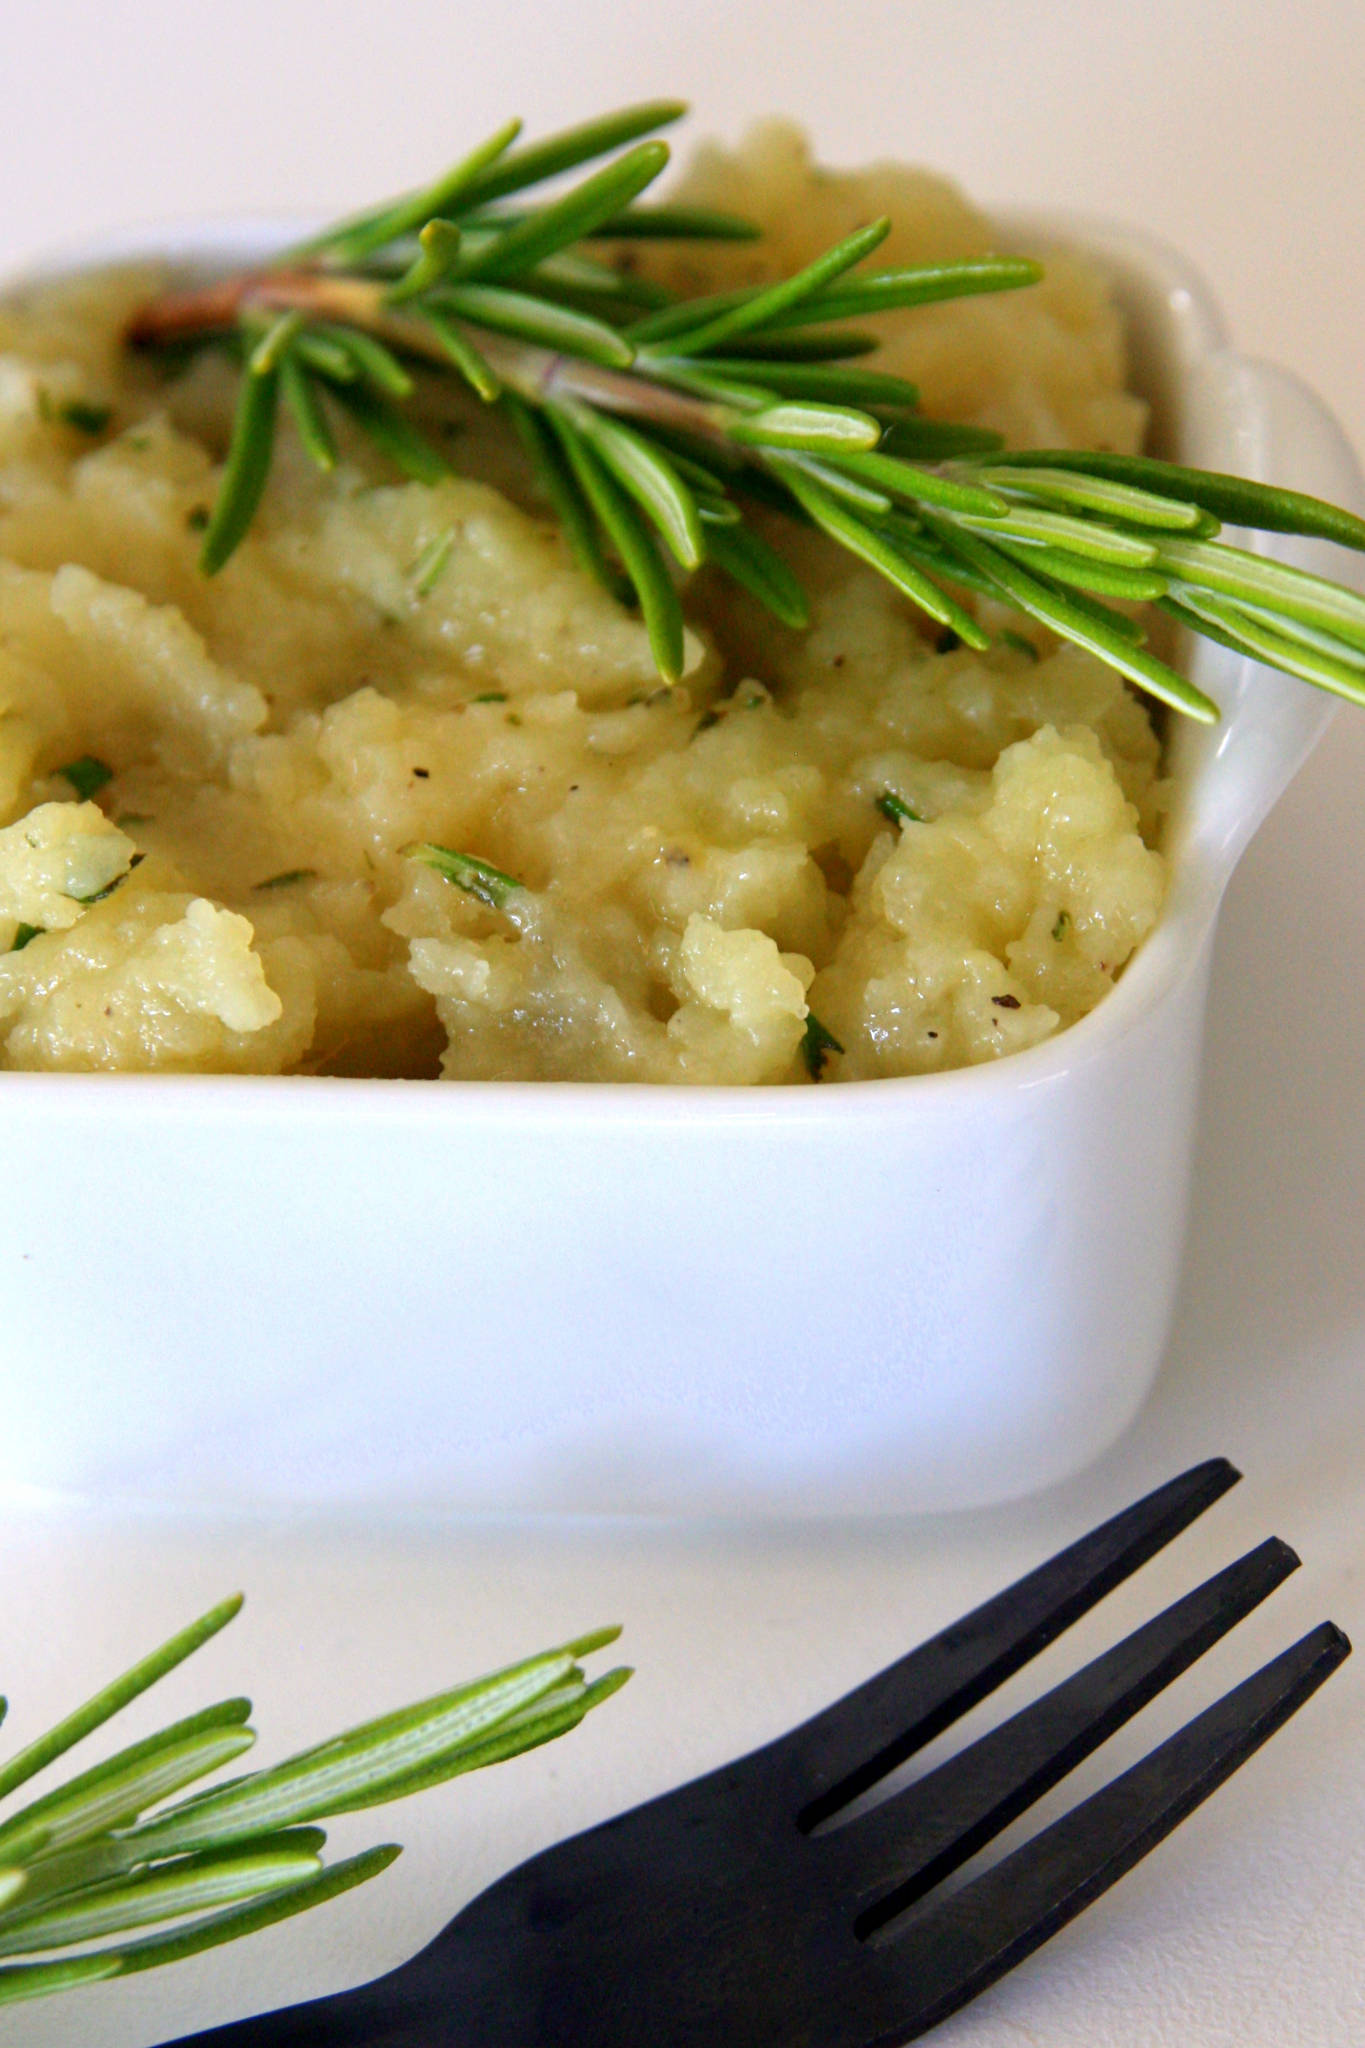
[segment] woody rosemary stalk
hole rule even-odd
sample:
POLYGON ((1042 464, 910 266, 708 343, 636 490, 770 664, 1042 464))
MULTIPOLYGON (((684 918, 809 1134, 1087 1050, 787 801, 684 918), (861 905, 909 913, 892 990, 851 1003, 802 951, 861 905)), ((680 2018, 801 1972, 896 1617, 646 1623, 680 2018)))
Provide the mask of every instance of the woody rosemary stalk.
POLYGON ((227 346, 243 372, 230 448, 202 549, 205 572, 221 571, 249 529, 268 481, 277 419, 283 407, 319 468, 337 464, 336 420, 347 417, 411 479, 435 485, 450 465, 422 428, 413 364, 460 379, 515 430, 579 563, 641 611, 661 676, 676 681, 684 659, 680 579, 710 562, 792 628, 807 623, 806 598, 788 561, 750 522, 759 505, 821 530, 974 649, 993 638, 965 600, 986 597, 1076 643, 1176 710, 1211 722, 1217 706, 1147 646, 1141 613, 1154 606, 1188 629, 1357 702, 1365 702, 1365 600, 1351 590, 1220 540, 1221 524, 1322 538, 1365 550, 1365 521, 1306 495, 1143 458, 1059 450, 1006 453, 996 435, 923 417, 914 386, 863 363, 876 341, 850 323, 892 310, 1036 283, 1040 267, 1017 257, 884 270, 866 267, 891 225, 874 220, 783 281, 681 302, 610 259, 611 248, 636 238, 744 239, 756 231, 728 214, 636 203, 669 161, 665 144, 647 137, 685 110, 667 102, 629 109, 527 147, 511 121, 431 186, 329 228, 268 267, 146 304, 131 321, 127 339, 136 348, 227 346), (604 156, 599 168, 539 205, 506 201, 604 156))

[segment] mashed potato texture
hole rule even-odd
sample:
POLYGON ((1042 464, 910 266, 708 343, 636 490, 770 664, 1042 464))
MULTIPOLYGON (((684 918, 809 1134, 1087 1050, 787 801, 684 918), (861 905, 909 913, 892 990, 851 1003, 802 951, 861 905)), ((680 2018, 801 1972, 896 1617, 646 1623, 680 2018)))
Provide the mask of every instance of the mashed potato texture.
MULTIPOLYGON (((692 581, 683 683, 661 687, 642 626, 579 571, 501 428, 434 383, 429 394, 460 476, 435 486, 398 483, 358 444, 331 478, 317 475, 283 426, 271 486, 252 534, 215 580, 195 566, 231 418, 232 378, 209 356, 175 376, 124 356, 125 318, 160 280, 144 270, 80 276, 0 303, 0 1064, 11 1068, 233 1071, 711 1083, 807 1083, 903 1075, 990 1060, 1043 1040, 1096 1005, 1157 918, 1164 888, 1158 743, 1144 707, 1110 671, 1029 627, 980 654, 948 645, 885 584, 811 533, 773 527, 813 599, 809 632, 784 631, 709 571, 692 581), (420 843, 471 856, 517 886, 464 889, 407 851, 420 843)), ((1143 409, 1125 390, 1121 327, 1101 281, 1079 258, 1054 254, 1039 288, 882 318, 883 365, 918 382, 927 412, 996 427, 1012 442, 1137 447, 1143 409)), ((687 196, 757 217, 763 242, 650 255, 667 282, 692 291, 778 275, 880 211, 898 223, 879 260, 896 263, 978 255, 992 248, 990 225, 945 183, 893 168, 846 176, 817 169, 795 132, 773 124, 693 167, 687 196)))

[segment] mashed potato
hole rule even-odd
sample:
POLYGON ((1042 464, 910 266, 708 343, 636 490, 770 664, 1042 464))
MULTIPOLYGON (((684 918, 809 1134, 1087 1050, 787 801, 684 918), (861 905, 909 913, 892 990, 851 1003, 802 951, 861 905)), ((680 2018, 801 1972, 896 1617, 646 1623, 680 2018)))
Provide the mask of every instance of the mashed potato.
MULTIPOLYGON (((231 416, 231 379, 209 358, 174 380, 122 355, 121 326, 157 280, 125 271, 75 279, 0 305, 0 1063, 13 1068, 249 1071, 717 1083, 805 1082, 820 1064, 827 1080, 899 1075, 981 1062, 1038 1042, 1094 1007, 1154 922, 1163 896, 1158 745, 1145 709, 1107 669, 1031 630, 980 653, 948 646, 885 585, 812 534, 782 530, 813 600, 809 632, 784 631, 708 572, 692 582, 683 683, 661 687, 642 626, 579 572, 503 435, 448 391, 433 391, 461 476, 434 487, 395 483, 360 445, 330 479, 318 476, 284 427, 271 487, 252 533, 220 577, 205 581, 195 563, 231 416), (474 857, 517 885, 467 890, 404 851, 424 841, 474 857)), ((884 365, 918 382, 928 411, 997 427, 1013 441, 1137 447, 1143 412, 1126 392, 1120 323, 1096 275, 1062 256, 1038 289, 883 317, 884 365)), ((692 172, 689 197, 749 212, 769 229, 766 241, 649 259, 688 291, 775 275, 882 210, 898 224, 879 261, 928 261, 988 251, 989 225, 945 184, 896 169, 845 177, 816 169, 792 131, 768 126, 734 155, 709 152, 692 172)))

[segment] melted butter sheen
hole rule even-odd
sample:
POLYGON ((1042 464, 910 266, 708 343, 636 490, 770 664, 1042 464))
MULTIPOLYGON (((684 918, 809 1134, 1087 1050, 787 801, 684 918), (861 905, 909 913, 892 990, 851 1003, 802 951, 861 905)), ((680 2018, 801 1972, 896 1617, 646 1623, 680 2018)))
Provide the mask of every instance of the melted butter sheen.
MULTIPOLYGON (((707 573, 692 583, 684 683, 661 690, 642 628, 577 571, 506 442, 470 406, 448 420, 460 480, 396 487, 360 446, 323 480, 282 430, 276 473, 253 535, 211 583, 194 566, 231 407, 231 385, 208 360, 171 385, 120 357, 120 323, 156 280, 126 272, 87 276, 0 308, 0 1065, 16 1068, 317 1072, 714 1083, 804 1082, 810 1013, 844 1049, 824 1061, 830 1082, 978 1063, 1038 1042, 1093 1008, 1156 920, 1164 889, 1157 743, 1144 710, 1117 678, 1070 648, 940 650, 897 596, 829 547, 783 528, 813 601, 812 630, 786 633, 707 573), (403 853, 416 841, 474 856, 521 884, 497 906, 403 853), (87 756, 114 772, 85 798, 61 770, 87 756), (114 407, 103 432, 71 424, 71 399, 114 407), (915 816, 888 817, 888 792, 915 816)), ((1100 281, 1074 258, 1058 258, 1038 290, 885 318, 883 365, 919 382, 927 410, 998 427, 1016 442, 1139 445, 1142 407, 1125 393, 1121 329, 1100 281)), ((775 275, 883 209, 899 223, 882 261, 941 260, 990 248, 987 223, 940 181, 889 168, 846 177, 816 171, 794 132, 772 126, 694 167, 687 196, 765 220, 770 242, 658 257, 663 274, 690 291, 775 275)))

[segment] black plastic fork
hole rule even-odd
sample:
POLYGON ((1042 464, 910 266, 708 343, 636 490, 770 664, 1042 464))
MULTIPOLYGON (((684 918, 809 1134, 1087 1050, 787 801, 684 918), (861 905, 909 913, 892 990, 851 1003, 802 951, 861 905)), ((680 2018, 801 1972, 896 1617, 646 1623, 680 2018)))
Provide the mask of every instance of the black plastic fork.
POLYGON ((1221 1459, 1197 1467, 1122 1513, 829 1708, 756 1752, 535 1856, 473 1899, 426 1949, 397 1969, 363 1987, 196 2035, 174 2048, 900 2048, 990 1985, 1106 1890, 1276 1731, 1350 1652, 1334 1624, 1321 1625, 1065 1816, 956 1890, 933 1895, 946 1877, 1059 1780, 1257 1605, 1299 1562, 1279 1539, 1268 1540, 959 1754, 840 1826, 822 1825, 993 1690, 1212 1504, 1240 1475, 1221 1459))

